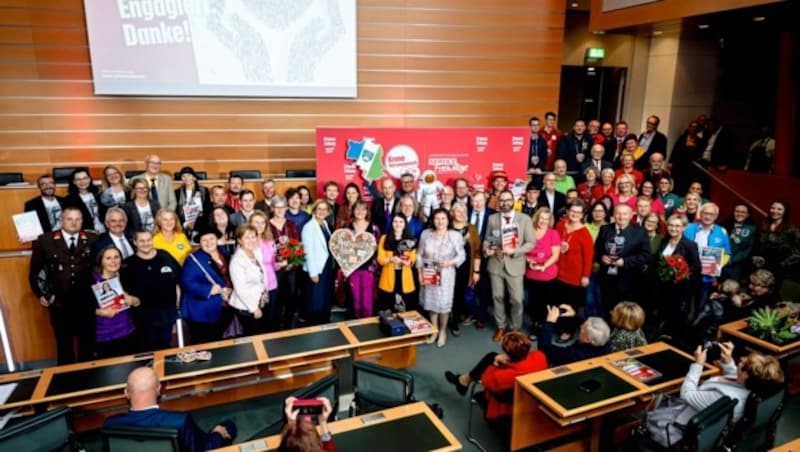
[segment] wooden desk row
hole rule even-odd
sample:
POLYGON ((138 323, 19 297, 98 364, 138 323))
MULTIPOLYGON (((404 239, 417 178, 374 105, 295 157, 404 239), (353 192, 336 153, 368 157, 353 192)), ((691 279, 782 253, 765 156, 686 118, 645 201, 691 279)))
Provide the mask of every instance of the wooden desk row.
MULTIPOLYGON (((370 451, 395 452, 414 452, 435 451, 440 452, 461 450, 462 446, 458 440, 423 402, 415 403, 338 421, 328 424, 337 449, 350 452, 370 451)), ((249 452, 277 450, 280 443, 280 434, 215 450, 219 452, 249 452)))
MULTIPOLYGON (((600 423, 604 415, 635 407, 643 408, 655 392, 670 392, 680 387, 694 358, 662 341, 633 349, 614 353, 538 372, 517 377, 515 382, 512 427, 511 450, 517 450, 590 429, 589 450, 600 450, 600 423), (643 383, 612 363, 628 358, 632 358, 660 372, 660 377, 643 383), (587 381, 596 381, 596 389, 590 391, 584 386, 587 381)), ((715 366, 707 365, 702 376, 709 376, 720 372, 715 366)))
MULTIPOLYGON (((126 408, 123 393, 129 371, 141 366, 152 366, 160 378, 162 386, 162 406, 184 410, 213 405, 289 390, 303 386, 335 371, 333 361, 345 358, 374 359, 381 364, 397 368, 414 365, 416 358, 416 346, 430 336, 436 328, 429 324, 431 330, 387 338, 380 330, 377 317, 373 317, 190 346, 137 355, 127 356, 0 376, 0 384, 18 384, 1 410, 16 408, 42 410, 66 405, 76 409, 76 429, 91 428, 101 425, 103 417, 98 411, 118 411, 126 408), (177 358, 178 352, 208 350, 213 354, 211 360, 182 363, 177 358), (81 416, 87 416, 86 427, 80 421, 81 416)), ((417 312, 408 312, 405 316, 417 316, 417 312)))
POLYGON ((748 330, 749 326, 747 318, 732 322, 720 326, 718 330, 719 339, 730 338, 744 342, 747 347, 766 354, 774 356, 780 360, 783 360, 796 354, 800 353, 800 338, 794 340, 780 345, 775 344, 762 339, 754 335, 748 330))

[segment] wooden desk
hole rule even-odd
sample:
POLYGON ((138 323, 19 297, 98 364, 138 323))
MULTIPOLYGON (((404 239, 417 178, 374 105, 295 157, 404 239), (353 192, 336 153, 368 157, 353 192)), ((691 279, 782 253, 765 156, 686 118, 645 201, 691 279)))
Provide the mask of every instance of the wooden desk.
POLYGON ((796 340, 782 345, 777 345, 750 334, 744 330, 748 327, 748 322, 746 318, 719 326, 718 333, 719 338, 729 337, 743 341, 748 346, 750 346, 756 350, 774 356, 780 360, 782 360, 796 354, 800 353, 800 340, 796 340))
MULTIPOLYGON (((370 451, 394 452, 395 451, 410 452, 434 450, 440 452, 461 450, 462 446, 456 438, 422 401, 330 423, 329 427, 338 450, 345 450, 349 452, 370 451)), ((219 452, 230 452, 269 451, 276 450, 280 444, 280 434, 216 450, 219 452)))
POLYGON ((783 444, 772 449, 771 448, 771 452, 800 452, 800 438, 791 441, 783 444))
MULTIPOLYGON (((634 349, 614 353, 517 377, 515 382, 512 426, 511 449, 517 450, 574 433, 590 429, 589 450, 600 450, 600 422, 605 415, 644 404, 649 395, 656 392, 674 390, 682 384, 690 364, 694 361, 693 357, 663 342, 659 342, 634 349), (663 373, 663 377, 644 383, 615 366, 614 362, 626 358, 635 358, 663 373), (597 392, 583 394, 578 387, 581 381, 591 378, 600 381, 601 385, 597 392), (660 361, 662 369, 652 361, 660 361)), ((708 376, 719 372, 718 368, 707 365, 703 375, 708 376)))
MULTIPOLYGON (((183 349, 176 348, 138 355, 132 355, 0 376, 0 384, 14 383, 18 385, 5 405, 0 405, 0 411, 11 409, 50 409, 66 405, 74 408, 75 429, 79 431, 99 427, 106 416, 127 409, 123 391, 129 371, 141 366, 153 366, 162 384, 162 406, 169 409, 189 410, 291 390, 308 384, 336 371, 334 362, 343 358, 370 359, 375 354, 395 354, 402 357, 415 357, 415 351, 407 351, 422 342, 436 330, 432 325, 430 332, 420 332, 392 337, 375 337, 379 322, 376 317, 350 322, 342 322, 188 346, 183 349), (192 350, 212 351, 212 360, 183 363, 176 358, 178 353, 192 350)), ((414 361, 395 359, 383 363, 411 365, 414 361)), ((405 314, 416 317, 416 311, 405 314)))

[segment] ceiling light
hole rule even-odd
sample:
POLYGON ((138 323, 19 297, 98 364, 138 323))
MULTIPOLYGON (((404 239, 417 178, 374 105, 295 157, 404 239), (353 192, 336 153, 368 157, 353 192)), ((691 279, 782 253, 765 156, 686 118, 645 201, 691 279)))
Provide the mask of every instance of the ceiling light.
POLYGON ((577 8, 579 7, 579 3, 577 2, 572 2, 570 6, 573 8, 577 8))
POLYGON ((605 31, 603 30, 597 30, 592 33, 595 35, 605 35, 605 31))
POLYGON ((659 36, 663 34, 663 31, 659 30, 656 30, 652 32, 653 36, 659 36))
POLYGON ((698 29, 706 29, 710 28, 710 25, 706 24, 700 24, 699 26, 698 24, 698 29))
POLYGON ((755 22, 761 22, 765 20, 766 18, 763 16, 756 16, 751 19, 755 22))

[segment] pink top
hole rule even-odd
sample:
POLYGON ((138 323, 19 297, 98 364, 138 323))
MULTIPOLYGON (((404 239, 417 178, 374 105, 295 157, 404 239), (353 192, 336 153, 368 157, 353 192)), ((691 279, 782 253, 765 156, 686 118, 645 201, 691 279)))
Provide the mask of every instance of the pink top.
POLYGON ((657 198, 651 201, 651 209, 653 213, 655 213, 660 216, 664 216, 665 214, 665 208, 663 202, 660 198, 657 198))
MULTIPOLYGON (((534 248, 529 251, 526 255, 526 263, 533 261, 535 265, 539 265, 543 264, 552 257, 552 247, 561 247, 561 240, 559 235, 555 229, 548 228, 542 237, 536 241, 534 248)), ((558 273, 558 264, 556 263, 542 271, 535 271, 530 268, 529 263, 526 267, 525 277, 537 281, 550 281, 556 278, 558 273)))
POLYGON ((267 285, 267 290, 270 291, 277 288, 277 281, 275 265, 275 242, 272 240, 265 241, 260 239, 259 241, 262 257, 263 265, 266 272, 265 276, 267 285))
MULTIPOLYGON (((628 198, 624 203, 628 205, 632 208, 635 213, 636 211, 637 196, 633 195, 628 198)), ((612 194, 611 197, 615 206, 619 205, 620 203, 620 195, 616 194, 612 194)))

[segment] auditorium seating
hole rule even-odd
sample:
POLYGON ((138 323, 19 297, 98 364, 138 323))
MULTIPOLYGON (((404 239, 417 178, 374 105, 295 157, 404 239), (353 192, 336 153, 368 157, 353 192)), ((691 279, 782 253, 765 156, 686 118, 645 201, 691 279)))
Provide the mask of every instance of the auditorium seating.
POLYGON ((52 170, 52 175, 55 180, 56 184, 66 184, 70 182, 70 178, 72 174, 75 170, 80 169, 84 170, 88 173, 90 171, 88 167, 54 167, 52 170))
POLYGON ((23 183, 24 181, 22 174, 23 173, 15 172, 13 173, 0 173, 0 186, 3 186, 14 183, 23 183))
POLYGON ((261 179, 261 170, 233 170, 229 173, 231 177, 235 175, 241 177, 246 180, 261 179))

